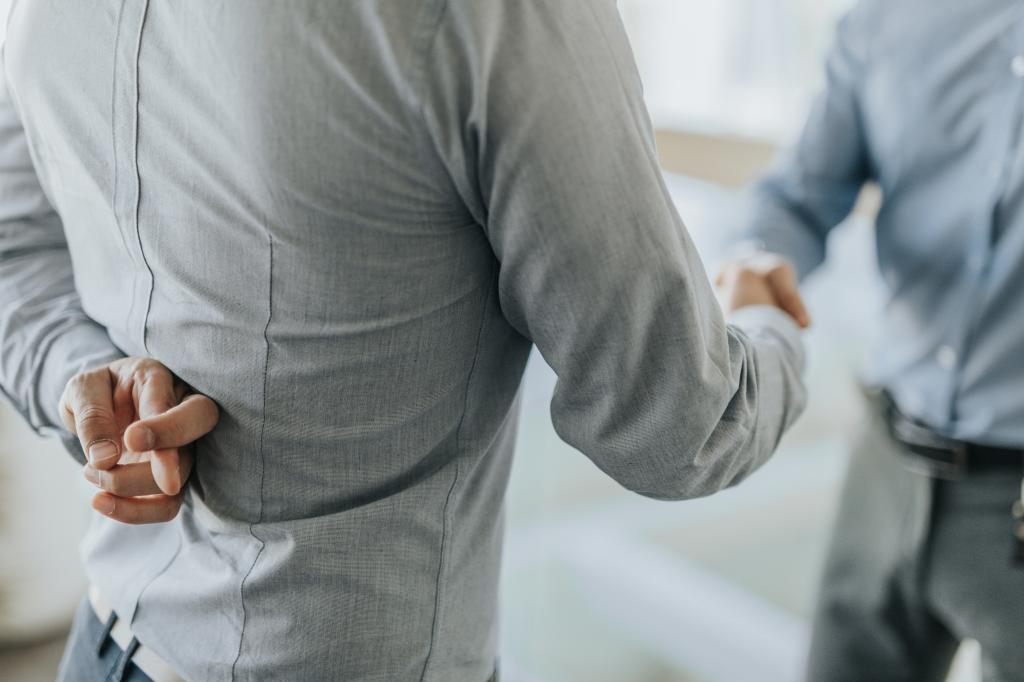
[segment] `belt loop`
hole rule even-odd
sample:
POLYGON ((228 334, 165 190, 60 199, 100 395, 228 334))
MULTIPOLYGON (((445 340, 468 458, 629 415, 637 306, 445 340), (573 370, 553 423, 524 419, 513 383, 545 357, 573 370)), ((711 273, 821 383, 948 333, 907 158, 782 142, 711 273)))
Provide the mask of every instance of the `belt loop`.
POLYGON ((135 653, 139 646, 138 638, 132 637, 131 641, 121 655, 115 668, 108 678, 109 682, 122 682, 127 672, 128 668, 135 653))
POLYGON ((116 613, 112 611, 111 612, 105 624, 104 624, 101 632, 95 643, 95 648, 96 656, 101 657, 104 647, 109 639, 114 626, 118 618, 116 613))

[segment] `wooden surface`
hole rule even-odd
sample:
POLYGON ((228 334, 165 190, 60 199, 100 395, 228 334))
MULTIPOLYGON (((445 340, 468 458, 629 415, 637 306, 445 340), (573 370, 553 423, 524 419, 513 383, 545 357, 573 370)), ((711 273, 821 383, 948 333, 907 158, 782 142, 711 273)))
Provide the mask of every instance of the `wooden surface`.
POLYGON ((688 132, 658 131, 656 137, 661 163, 665 170, 690 176, 732 188, 741 188, 751 181, 768 166, 776 152, 776 146, 763 141, 733 137, 714 136, 688 132))

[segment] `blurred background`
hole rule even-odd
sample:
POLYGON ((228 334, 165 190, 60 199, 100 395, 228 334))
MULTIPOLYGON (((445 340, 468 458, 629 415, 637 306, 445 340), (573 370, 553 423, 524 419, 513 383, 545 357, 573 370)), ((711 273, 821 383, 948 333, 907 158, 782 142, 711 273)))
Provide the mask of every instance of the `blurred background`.
MULTIPOLYGON (((831 254, 840 253, 808 282, 807 295, 816 326, 808 334, 811 404, 772 462, 738 488, 705 500, 671 504, 647 500, 626 492, 556 437, 547 411, 555 376, 536 353, 527 371, 517 459, 508 498, 507 542, 502 590, 504 679, 514 682, 783 682, 799 679, 819 574, 845 462, 845 439, 861 418, 855 370, 870 340, 871 321, 879 300, 873 263, 872 194, 869 188, 856 214, 832 236, 831 254)), ((836 20, 851 0, 618 0, 643 78, 668 184, 710 271, 728 239, 739 191, 796 131, 822 76, 822 58, 836 20)), ((70 617, 84 588, 76 544, 87 522, 89 491, 76 467, 55 443, 36 439, 5 404, 0 407, 0 681, 53 680, 70 617)), ((977 648, 967 643, 950 677, 957 682, 978 681, 977 648)))

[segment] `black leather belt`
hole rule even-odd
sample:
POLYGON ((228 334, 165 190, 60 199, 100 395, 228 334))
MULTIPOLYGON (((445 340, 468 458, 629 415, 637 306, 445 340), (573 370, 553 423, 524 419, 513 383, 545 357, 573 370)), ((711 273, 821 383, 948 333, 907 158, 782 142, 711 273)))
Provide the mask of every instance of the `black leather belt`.
MULTIPOLYGON (((1003 471, 1024 476, 1024 449, 997 447, 963 442, 937 434, 926 425, 901 413, 894 400, 886 393, 881 394, 883 411, 892 436, 907 454, 910 466, 932 476, 949 480, 958 480, 970 475, 988 471, 1003 471)), ((1021 495, 1012 505, 1014 544, 1012 559, 1014 565, 1024 566, 1024 480, 1022 480, 1021 495)))
POLYGON ((1024 448, 1012 448, 992 446, 959 441, 939 434, 921 422, 903 414, 888 394, 884 394, 884 409, 891 435, 907 453, 917 458, 918 462, 911 462, 911 467, 923 469, 929 474, 939 478, 955 480, 971 474, 997 470, 1024 474, 1024 448))

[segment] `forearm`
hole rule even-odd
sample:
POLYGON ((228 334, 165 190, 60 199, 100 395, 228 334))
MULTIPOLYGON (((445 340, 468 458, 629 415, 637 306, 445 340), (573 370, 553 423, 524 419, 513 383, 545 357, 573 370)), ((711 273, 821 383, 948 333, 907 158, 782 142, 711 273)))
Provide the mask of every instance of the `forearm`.
POLYGON ((675 419, 659 430, 620 434, 617 447, 611 448, 593 441, 585 445, 599 463, 614 463, 613 476, 626 487, 642 495, 662 500, 682 500, 706 496, 739 483, 771 458, 781 438, 805 408, 806 392, 801 377, 804 360, 798 328, 783 312, 765 307, 752 307, 732 314, 726 336, 728 367, 706 377, 701 391, 694 380, 665 393, 668 410, 674 405, 675 419), (626 446, 632 439, 636 447, 626 446), (679 397, 673 400, 669 396, 673 393, 679 397))
POLYGON ((784 432, 803 410, 806 399, 801 374, 804 360, 798 326, 785 312, 765 306, 746 307, 724 320, 694 255, 690 257, 691 271, 651 276, 649 282, 670 280, 680 282, 669 291, 643 286, 626 307, 613 302, 584 316, 560 315, 563 325, 578 321, 587 325, 586 333, 569 333, 570 343, 540 341, 541 351, 560 375, 551 412, 559 436, 589 456, 599 467, 630 490, 653 498, 674 500, 705 496, 739 482, 769 458, 784 432))
POLYGON ((861 88, 865 76, 870 33, 855 11, 842 20, 826 65, 826 86, 814 102, 800 135, 792 147, 783 152, 764 178, 753 187, 746 202, 740 225, 741 238, 764 250, 784 255, 794 263, 802 278, 823 261, 828 232, 850 214, 864 184, 873 178, 873 166, 861 109, 861 88))
POLYGON ((801 403, 797 349, 781 352, 776 339, 755 339, 727 326, 700 260, 664 185, 628 42, 613 2, 568 3, 555 0, 532 3, 454 2, 434 46, 433 64, 470 64, 465 74, 441 69, 430 79, 428 129, 470 213, 480 221, 498 262, 498 294, 504 316, 524 337, 531 339, 558 376, 550 411, 557 433, 623 486, 649 496, 673 499, 707 494, 736 480, 767 457, 767 447, 795 417, 801 403), (763 385, 787 387, 788 395, 777 396, 763 385), (500 21, 507 31, 484 30, 500 21))
POLYGON ((832 226, 821 223, 797 192, 787 191, 785 185, 788 181, 783 177, 767 176, 752 189, 744 203, 745 209, 741 229, 737 237, 740 251, 755 251, 775 253, 783 256, 793 264, 801 280, 820 265, 825 258, 827 235, 832 226))
POLYGON ((68 379, 81 370, 122 356, 103 329, 83 312, 74 286, 70 258, 64 243, 59 219, 52 215, 37 218, 0 223, 0 389, 37 432, 63 431, 58 410, 58 402, 68 379))
POLYGON ((798 327, 790 316, 778 308, 770 306, 750 306, 731 313, 727 319, 732 330, 744 339, 749 369, 747 391, 754 390, 757 395, 757 407, 755 419, 750 428, 749 460, 723 481, 723 485, 732 485, 765 462, 775 451, 783 435, 804 410, 808 396, 801 376, 805 367, 805 353, 798 327))

